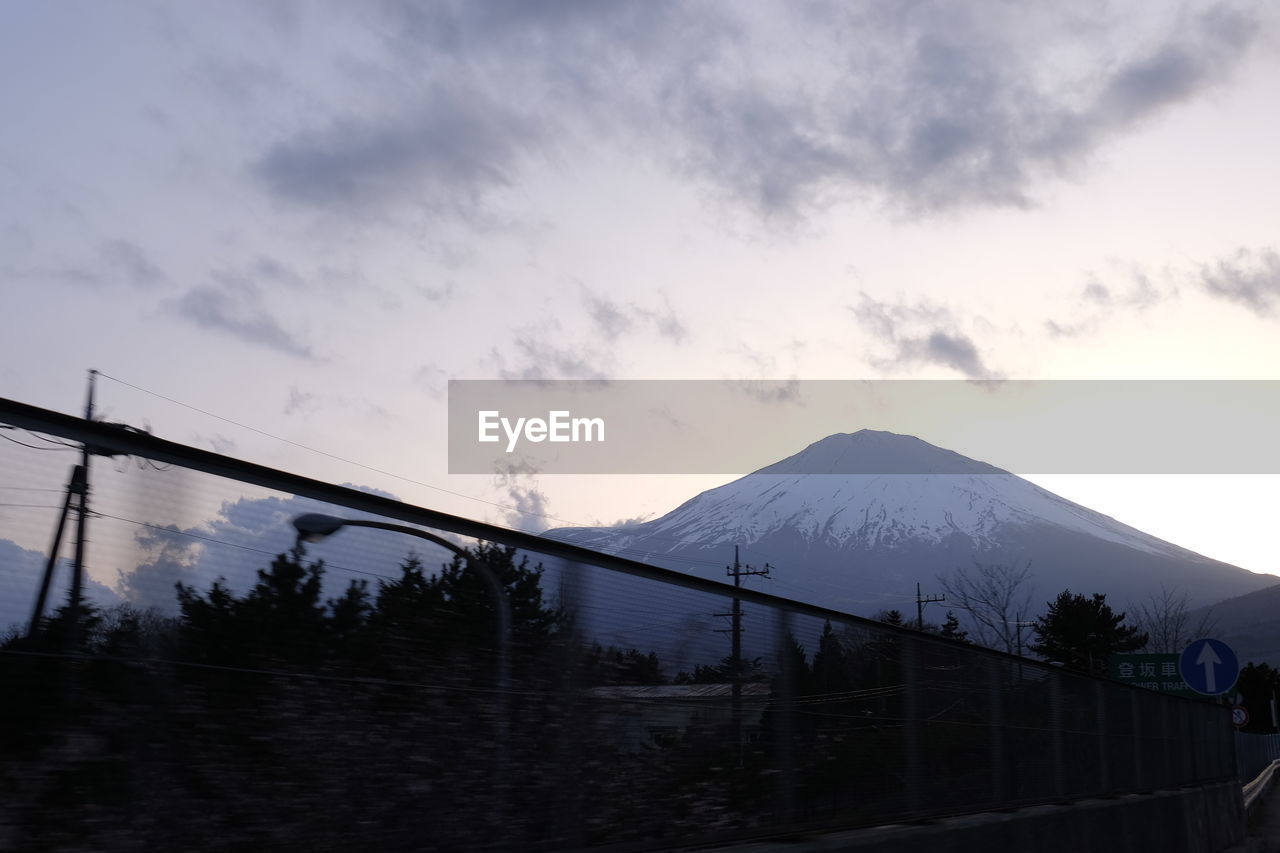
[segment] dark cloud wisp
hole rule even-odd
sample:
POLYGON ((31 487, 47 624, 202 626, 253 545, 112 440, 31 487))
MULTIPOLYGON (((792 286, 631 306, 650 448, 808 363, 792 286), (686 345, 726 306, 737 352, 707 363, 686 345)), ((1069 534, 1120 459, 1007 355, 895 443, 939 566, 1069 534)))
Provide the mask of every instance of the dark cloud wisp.
POLYGON ((951 312, 943 306, 923 302, 913 305, 880 302, 863 293, 860 303, 850 309, 863 327, 889 347, 889 356, 871 359, 874 365, 891 372, 912 367, 934 365, 949 368, 969 379, 997 379, 1001 376, 986 364, 978 347, 971 337, 957 328, 957 323, 951 312))
POLYGON ((361 111, 342 110, 288 132, 257 158, 251 171, 274 196, 321 209, 374 211, 399 204, 473 222, 495 193, 523 182, 530 166, 591 154, 602 145, 621 146, 714 190, 717 195, 770 221, 802 218, 837 201, 863 198, 912 215, 976 207, 1030 204, 1040 182, 1080 170, 1107 143, 1168 109, 1212 90, 1242 62, 1261 25, 1250 13, 1219 4, 1197 13, 1170 14, 1159 38, 1136 38, 1142 13, 1136 8, 1096 19, 1059 5, 923 2, 907 4, 672 4, 559 2, 419 4, 390 0, 360 19, 387 53, 371 60, 382 72, 361 111))
POLYGON ((245 342, 269 348, 287 354, 308 359, 316 357, 310 348, 293 334, 288 331, 273 317, 264 303, 260 289, 248 281, 220 276, 215 283, 194 287, 169 303, 170 309, 179 316, 201 327, 228 334, 245 342))
POLYGON ((1211 295, 1241 305, 1261 317, 1274 317, 1280 309, 1280 254, 1270 248, 1257 252, 1242 249, 1229 258, 1219 260, 1216 264, 1204 266, 1199 273, 1199 282, 1205 291, 1211 295))
POLYGON ((323 130, 304 132, 276 143, 253 165, 253 173, 276 197, 317 207, 341 210, 375 209, 406 202, 438 214, 472 219, 480 214, 490 193, 510 184, 527 152, 539 146, 543 134, 537 123, 508 106, 479 94, 441 88, 404 112, 382 117, 339 117, 323 130))

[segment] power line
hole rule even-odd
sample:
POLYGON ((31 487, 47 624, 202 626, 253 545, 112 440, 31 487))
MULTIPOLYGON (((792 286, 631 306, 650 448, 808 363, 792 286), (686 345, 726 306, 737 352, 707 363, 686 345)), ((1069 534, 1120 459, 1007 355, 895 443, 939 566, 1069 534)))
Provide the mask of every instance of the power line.
POLYGON ((507 511, 515 512, 528 517, 535 517, 563 523, 572 526, 586 526, 579 523, 547 514, 523 510, 517 507, 495 502, 458 492, 388 471, 300 443, 236 421, 100 372, 98 375, 138 391, 249 431, 334 460, 386 476, 465 499, 483 503, 507 511))
MULTIPOLYGON (((291 440, 243 423, 107 374, 98 372, 99 376, 140 392, 237 427, 327 458, 445 494, 480 503, 508 512, 513 512, 525 517, 537 518, 578 528, 599 526, 544 513, 535 512, 459 492, 372 466, 291 440)), ((653 556, 674 556, 667 552, 647 551, 629 548, 623 548, 612 551, 620 556, 628 556, 637 559, 653 556)), ((708 567, 717 567, 724 564, 717 559, 678 555, 680 562, 708 567)), ((676 546, 701 544, 696 540, 674 537, 652 536, 656 540, 666 542, 676 546)), ((767 558, 777 556, 756 548, 756 552, 767 558)))
MULTIPOLYGON (((73 451, 78 449, 70 446, 62 446, 56 447, 35 445, 24 442, 6 435, 0 434, 1 438, 30 449, 57 452, 73 451)), ((3 427, 10 430, 13 427, 3 427)))
POLYGON ((78 445, 45 436, 38 432, 24 428, 24 431, 34 438, 52 444, 77 450, 81 449, 78 445))

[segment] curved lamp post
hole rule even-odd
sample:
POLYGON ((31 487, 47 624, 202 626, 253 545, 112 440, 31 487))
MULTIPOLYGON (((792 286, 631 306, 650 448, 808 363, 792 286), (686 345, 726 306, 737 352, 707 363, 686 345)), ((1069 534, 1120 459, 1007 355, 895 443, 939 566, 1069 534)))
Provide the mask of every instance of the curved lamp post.
POLYGON ((346 527, 366 527, 387 530, 423 539, 443 547, 466 560, 468 566, 473 567, 489 587, 498 615, 498 672, 495 680, 499 706, 496 730, 497 762, 495 775, 498 781, 498 803, 494 813, 499 823, 506 807, 506 800, 501 785, 508 775, 508 681, 508 655, 510 635, 510 604, 501 583, 492 570, 480 561, 472 560, 466 550, 435 534, 409 526, 373 520, 347 519, 315 513, 296 516, 292 521, 300 541, 317 542, 346 527))
POLYGON ((376 520, 348 519, 316 513, 309 513, 295 517, 292 521, 300 541, 318 542, 346 527, 367 527, 393 531, 430 541, 466 559, 469 566, 474 568, 489 588, 498 614, 498 670, 496 678, 496 687, 504 696, 508 688, 508 655, 510 636, 510 606, 502 584, 490 568, 479 561, 471 560, 467 551, 437 535, 414 527, 376 520))

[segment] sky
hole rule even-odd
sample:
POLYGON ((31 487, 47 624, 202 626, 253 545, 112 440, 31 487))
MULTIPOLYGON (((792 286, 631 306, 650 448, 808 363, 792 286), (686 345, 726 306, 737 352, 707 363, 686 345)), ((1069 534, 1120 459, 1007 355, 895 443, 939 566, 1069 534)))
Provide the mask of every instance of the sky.
MULTIPOLYGON (((1262 2, 1020 4, 1004 2, 589 2, 585 0, 131 3, 9 0, 0 4, 0 396, 61 411, 81 411, 88 368, 99 370, 98 415, 160 436, 337 483, 354 483, 448 512, 530 530, 654 517, 729 477, 448 474, 446 384, 451 379, 1280 379, 1280 110, 1280 13, 1262 2)), ((1277 476, 1042 476, 1020 471, 1058 493, 1181 545, 1252 570, 1280 573, 1273 532, 1277 476)), ((4 507, 0 520, 47 537, 48 507, 4 507)), ((13 462, 6 488, 20 488, 21 463, 13 462)))

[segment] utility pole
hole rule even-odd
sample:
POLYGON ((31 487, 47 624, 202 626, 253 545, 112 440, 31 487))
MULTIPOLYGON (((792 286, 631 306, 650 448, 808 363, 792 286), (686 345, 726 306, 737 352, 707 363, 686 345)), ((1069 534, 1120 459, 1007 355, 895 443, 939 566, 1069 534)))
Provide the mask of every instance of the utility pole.
MULTIPOLYGON (((73 571, 67 641, 67 651, 74 652, 78 644, 80 624, 79 620, 83 582, 87 528, 89 480, 91 448, 86 442, 82 446, 81 467, 83 471, 83 487, 79 492, 78 497, 76 542, 73 563, 73 571)), ((94 413, 94 396, 97 371, 90 368, 88 376, 88 385, 84 420, 92 422, 94 413)))
POLYGON ((917 608, 917 629, 922 632, 924 628, 923 617, 923 606, 928 603, 933 603, 945 601, 945 596, 938 596, 922 597, 921 586, 919 582, 917 584, 917 594, 916 598, 917 608))
MULTIPOLYGON (((76 515, 76 539, 72 583, 68 613, 71 625, 65 638, 68 651, 74 650, 78 637, 80 599, 82 594, 88 514, 89 464, 92 451, 88 444, 83 444, 80 463, 73 468, 67 487, 66 495, 49 553, 27 635, 32 638, 37 631, 42 617, 69 512, 74 508, 76 515)), ((94 395, 97 370, 89 370, 85 420, 92 420, 94 412, 94 395)))
MULTIPOLYGON (((739 761, 741 765, 742 731, 742 693, 743 671, 741 646, 742 624, 741 600, 735 596, 732 602, 731 614, 716 614, 720 616, 728 615, 732 618, 729 632, 731 636, 732 720, 733 739, 739 745, 739 761)), ((733 577, 735 588, 741 588, 743 577, 754 576, 768 577, 771 567, 767 562, 761 570, 740 563, 739 548, 735 544, 735 557, 733 566, 726 568, 726 574, 733 577)))

